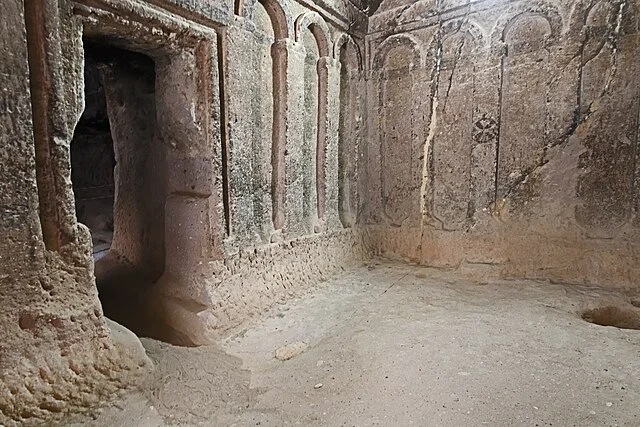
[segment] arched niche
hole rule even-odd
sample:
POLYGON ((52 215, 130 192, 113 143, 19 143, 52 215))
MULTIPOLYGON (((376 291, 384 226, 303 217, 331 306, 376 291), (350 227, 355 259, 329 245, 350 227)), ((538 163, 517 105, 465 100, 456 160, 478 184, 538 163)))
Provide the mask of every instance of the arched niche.
MULTIPOLYGON (((405 57, 408 61, 405 65, 412 68, 422 65, 423 57, 419 42, 410 35, 401 34, 391 36, 384 40, 379 46, 372 60, 372 69, 376 70, 380 70, 384 69, 387 61, 390 57, 391 53, 398 48, 408 49, 411 53, 405 57)), ((393 61, 393 54, 390 59, 393 61)))
POLYGON ((264 8, 270 17, 273 29, 275 40, 282 40, 288 38, 289 33, 288 28, 287 17, 283 8, 276 0, 259 0, 259 2, 264 8))
POLYGON ((543 161, 545 151, 546 139, 548 72, 551 58, 549 47, 558 31, 544 14, 525 12, 515 16, 507 22, 502 32, 501 43, 504 47, 502 58, 500 122, 499 144, 497 156, 497 198, 505 197, 524 180, 531 170, 543 161))
MULTIPOLYGON (((285 169, 286 107, 287 90, 286 85, 286 77, 288 57, 286 44, 289 34, 288 16, 282 6, 274 0, 261 0, 250 5, 250 9, 245 10, 251 18, 255 26, 254 35, 254 67, 262 71, 260 80, 249 84, 255 85, 255 95, 251 99, 253 115, 257 123, 252 128, 252 190, 254 226, 263 242, 269 242, 273 232, 283 227, 284 221, 285 169)), ((249 6, 246 2, 244 8, 249 6)))
POLYGON ((361 63, 358 47, 349 35, 343 33, 334 44, 334 56, 339 59, 340 67, 339 123, 338 128, 338 208, 339 218, 343 227, 348 228, 353 226, 357 219, 358 193, 357 189, 358 151, 357 119, 358 115, 358 87, 361 63))
POLYGON ((417 127, 419 111, 415 108, 418 104, 414 88, 416 81, 415 75, 422 67, 422 54, 418 44, 413 38, 402 35, 390 37, 382 43, 374 59, 374 69, 379 71, 380 98, 378 104, 381 120, 380 127, 381 148, 382 190, 383 213, 386 219, 391 225, 400 226, 409 218, 420 218, 421 157, 425 153, 419 148, 424 146, 424 141, 417 142, 417 127))
POLYGON ((580 115, 588 114, 591 104, 602 95, 607 82, 614 71, 610 64, 614 54, 614 45, 608 41, 615 26, 616 12, 612 1, 602 0, 595 3, 587 9, 582 19, 584 36, 584 47, 581 53, 580 98, 580 115))
MULTIPOLYGON (((482 42, 482 33, 476 25, 466 21, 452 21, 443 28, 442 38, 433 42, 441 45, 440 72, 437 89, 438 101, 436 114, 438 131, 434 133, 429 160, 430 192, 428 201, 430 214, 444 230, 456 230, 464 228, 474 213, 474 201, 472 196, 473 134, 473 118, 476 107, 475 88, 478 57, 477 49, 482 42)), ((435 51, 435 45, 430 51, 435 51)))
POLYGON ((326 189, 326 166, 328 89, 328 70, 327 59, 329 55, 329 38, 328 27, 320 15, 315 12, 308 12, 297 17, 295 25, 295 35, 296 41, 304 45, 306 54, 304 72, 304 90, 305 106, 304 137, 305 141, 303 149, 305 160, 303 187, 305 200, 303 204, 304 215, 311 227, 317 231, 321 231, 325 213, 326 189))
POLYGON ((306 12, 297 17, 295 24, 295 38, 296 42, 302 42, 303 31, 310 30, 316 42, 320 57, 328 57, 330 53, 330 45, 329 30, 327 25, 323 18, 316 12, 306 12))
POLYGON ((339 36, 338 36, 334 42, 332 50, 334 59, 339 59, 345 45, 349 45, 350 54, 356 55, 352 59, 355 63, 358 70, 362 70, 363 66, 363 61, 362 54, 360 48, 349 34, 343 33, 339 36))
POLYGON ((289 38, 290 34, 293 34, 293 22, 287 6, 276 0, 235 0, 234 5, 234 11, 236 15, 240 16, 253 21, 255 18, 256 7, 259 3, 270 17, 276 40, 283 40, 289 38))
MULTIPOLYGON (((496 48, 504 45, 510 32, 512 45, 516 40, 514 37, 522 36, 522 41, 526 41, 526 31, 516 35, 512 31, 514 26, 519 27, 519 31, 525 29, 521 26, 526 23, 527 18, 532 18, 539 17, 545 20, 548 26, 548 32, 546 37, 547 45, 552 44, 557 42, 563 32, 564 24, 563 18, 558 9, 555 5, 543 1, 539 3, 526 5, 520 4, 515 4, 509 7, 501 14, 493 28, 489 39, 492 47, 496 48), (525 19, 524 23, 521 19, 525 19)), ((536 40, 531 40, 532 43, 536 40)))

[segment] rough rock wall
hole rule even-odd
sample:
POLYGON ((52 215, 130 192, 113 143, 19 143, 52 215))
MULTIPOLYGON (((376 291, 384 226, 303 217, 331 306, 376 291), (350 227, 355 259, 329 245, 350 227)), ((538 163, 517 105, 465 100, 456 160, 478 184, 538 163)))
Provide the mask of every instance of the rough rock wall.
MULTIPOLYGON (((66 131, 66 120, 76 120, 73 108, 55 118, 44 115, 45 104, 65 91, 35 76, 34 71, 41 68, 49 55, 55 55, 55 36, 43 44, 41 39, 47 25, 39 18, 51 10, 41 9, 42 4, 26 1, 26 21, 29 31, 25 31, 25 2, 11 0, 3 3, 3 18, 0 27, 0 51, 4 59, 0 65, 0 146, 0 193, 1 201, 0 232, 3 236, 0 253, 0 424, 11 426, 19 423, 32 424, 56 414, 64 413, 71 407, 86 408, 118 390, 133 385, 150 365, 141 347, 126 347, 118 342, 123 335, 113 336, 104 321, 93 279, 89 232, 84 226, 75 225, 62 232, 50 235, 45 246, 45 227, 40 218, 47 207, 40 193, 45 185, 65 186, 53 176, 43 176, 37 172, 37 166, 54 160, 56 147, 48 146, 47 134, 53 133, 59 138, 66 131)), ((74 100, 66 99, 70 106, 74 100)))
POLYGON ((385 0, 370 19, 366 44, 369 105, 367 168, 366 218, 369 242, 381 254, 436 266, 457 267, 466 264, 482 264, 487 273, 571 282, 637 286, 640 239, 638 136, 640 43, 638 29, 640 4, 637 0, 511 1, 417 1, 385 0))
POLYGON ((364 86, 361 38, 352 32, 354 23, 364 15, 353 13, 351 4, 317 2, 319 8, 314 11, 294 1, 265 2, 245 2, 221 35, 221 63, 225 68, 222 101, 223 123, 228 123, 221 136, 221 143, 226 151, 224 169, 226 192, 224 196, 226 229, 222 238, 223 255, 220 264, 210 267, 216 272, 204 274, 213 284, 207 285, 212 310, 204 313, 211 329, 223 330, 264 309, 283 295, 313 282, 313 277, 323 277, 362 260, 366 255, 359 233, 353 228, 359 207, 358 197, 340 191, 345 181, 352 192, 357 192, 357 165, 361 162, 363 128, 356 121, 364 116, 364 91, 355 88, 364 86), (352 214, 354 221, 340 222, 340 210, 344 204, 352 214), (348 109, 354 119, 340 127, 341 118, 348 109), (348 78, 350 83, 350 93, 340 92, 348 78), (342 173, 345 161, 348 165, 349 175, 342 173), (340 73, 344 64, 352 73, 340 73))
MULTIPOLYGON (((266 1, 100 0, 10 0, 4 5, 0 33, 0 89, 0 206, 2 210, 0 253, 0 425, 32 424, 90 406, 136 381, 150 367, 138 342, 104 317, 96 288, 89 230, 78 222, 72 187, 71 140, 84 108, 84 43, 143 54, 155 63, 155 88, 139 84, 115 62, 101 69, 115 151, 114 251, 105 259, 136 267, 146 255, 162 277, 141 287, 138 276, 119 277, 130 293, 112 294, 146 334, 188 345, 206 343, 288 295, 366 258, 365 248, 355 225, 360 207, 358 193, 364 100, 361 47, 365 16, 352 2, 330 0, 306 3, 266 1), (153 227, 137 227, 137 212, 146 212, 153 227), (138 180, 143 194, 126 190, 138 180)), ((111 265, 96 261, 95 270, 101 276, 111 265)))

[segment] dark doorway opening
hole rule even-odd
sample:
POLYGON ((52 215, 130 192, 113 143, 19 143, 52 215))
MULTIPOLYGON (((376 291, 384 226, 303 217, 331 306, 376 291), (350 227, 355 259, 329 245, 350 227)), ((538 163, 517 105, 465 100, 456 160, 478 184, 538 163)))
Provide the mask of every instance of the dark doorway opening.
POLYGON ((76 128, 71 145, 72 178, 78 221, 89 227, 92 235, 96 282, 105 315, 141 335, 155 336, 149 321, 154 315, 148 296, 149 289, 163 275, 165 263, 165 232, 164 207, 167 192, 165 151, 158 132, 156 109, 156 78, 154 61, 145 55, 84 39, 85 57, 85 109, 76 128))
POLYGON ((91 230, 94 258, 99 259, 110 249, 113 238, 114 168, 116 164, 103 84, 99 68, 101 64, 97 57, 88 53, 85 57, 84 81, 85 85, 85 109, 76 127, 71 146, 71 158, 72 166, 71 175, 74 193, 77 219, 91 230))

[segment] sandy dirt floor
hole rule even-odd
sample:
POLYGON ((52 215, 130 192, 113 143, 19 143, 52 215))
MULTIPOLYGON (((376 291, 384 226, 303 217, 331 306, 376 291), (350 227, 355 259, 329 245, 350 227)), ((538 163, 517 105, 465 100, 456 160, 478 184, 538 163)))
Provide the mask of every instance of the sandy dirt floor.
POLYGON ((372 260, 367 266, 356 269, 282 303, 215 347, 180 348, 147 339, 141 339, 157 370, 142 392, 130 393, 92 417, 70 419, 63 425, 124 426, 199 425, 212 426, 411 426, 640 426, 640 331, 590 324, 580 317, 584 310, 600 307, 619 307, 631 323, 640 319, 637 296, 593 287, 526 281, 501 281, 481 282, 466 280, 456 273, 372 260))

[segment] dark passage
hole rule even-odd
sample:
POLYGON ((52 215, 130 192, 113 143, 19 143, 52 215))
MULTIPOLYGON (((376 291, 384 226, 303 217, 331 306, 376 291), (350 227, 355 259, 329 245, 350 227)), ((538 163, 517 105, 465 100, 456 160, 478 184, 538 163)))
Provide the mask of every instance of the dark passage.
POLYGON ((140 335, 154 335, 150 327, 154 306, 147 297, 149 288, 160 278, 164 271, 165 244, 164 205, 166 198, 166 167, 164 148, 158 136, 156 117, 155 65, 152 59, 144 55, 85 40, 85 110, 77 126, 71 147, 72 157, 72 177, 78 221, 88 226, 91 231, 94 250, 96 284, 105 315, 129 328, 140 335))
POLYGON ((116 164, 103 84, 99 69, 100 64, 94 55, 87 54, 85 60, 85 109, 76 128, 71 146, 72 180, 78 221, 89 227, 92 235, 94 258, 99 259, 111 246, 114 228, 113 208, 114 196, 114 168, 116 164))

